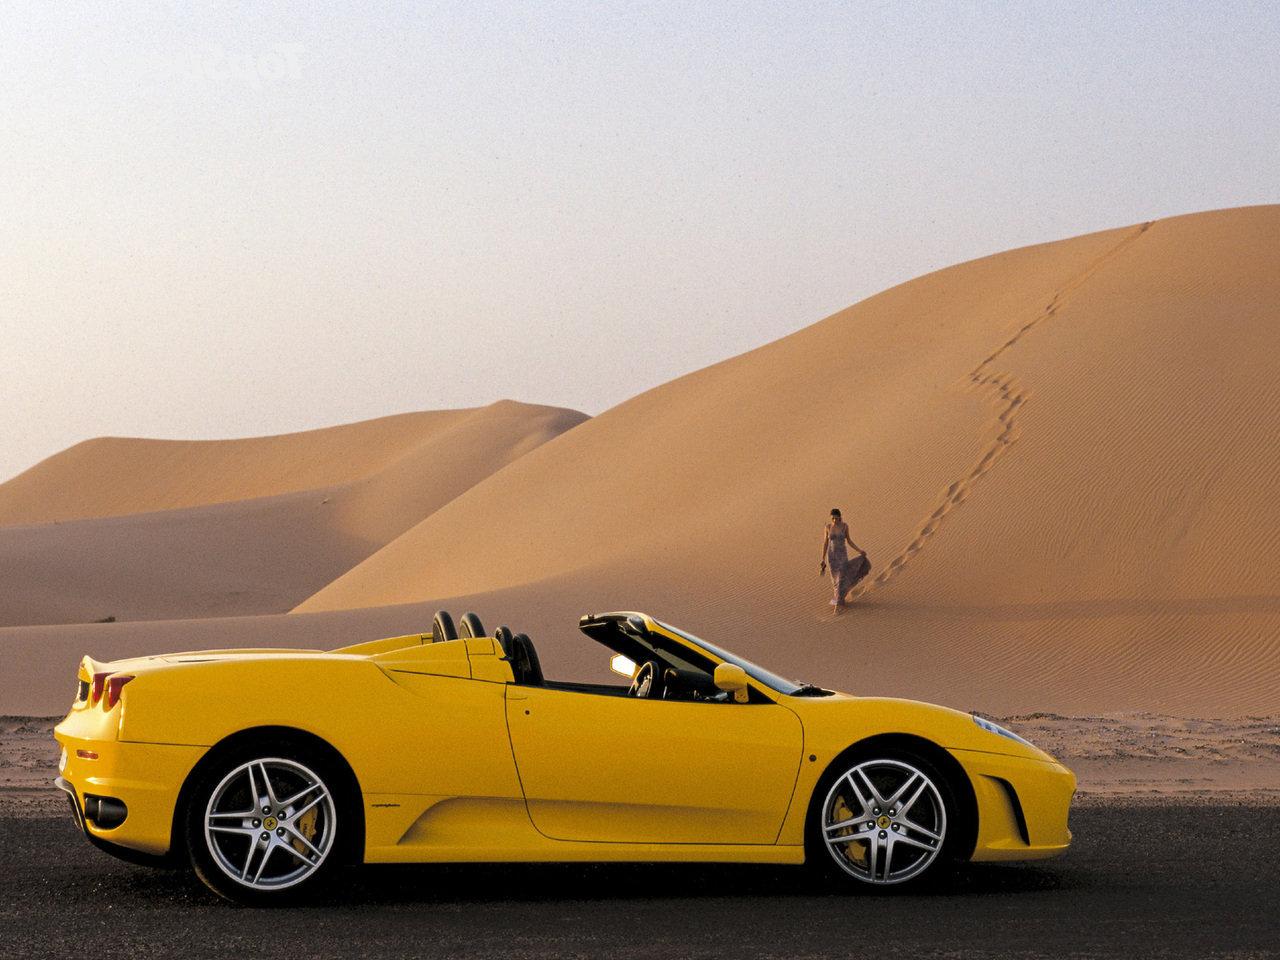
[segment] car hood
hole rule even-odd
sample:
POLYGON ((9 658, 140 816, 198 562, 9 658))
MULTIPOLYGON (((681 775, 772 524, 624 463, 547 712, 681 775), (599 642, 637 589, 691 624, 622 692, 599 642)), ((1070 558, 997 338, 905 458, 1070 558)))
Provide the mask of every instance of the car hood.
POLYGON ((848 734, 863 729, 877 733, 898 733, 922 737, 951 750, 970 750, 1057 763, 1051 755, 1033 745, 1009 738, 982 728, 974 720, 974 715, 951 708, 916 700, 886 697, 863 697, 840 693, 822 697, 784 697, 783 702, 800 716, 807 731, 848 734))

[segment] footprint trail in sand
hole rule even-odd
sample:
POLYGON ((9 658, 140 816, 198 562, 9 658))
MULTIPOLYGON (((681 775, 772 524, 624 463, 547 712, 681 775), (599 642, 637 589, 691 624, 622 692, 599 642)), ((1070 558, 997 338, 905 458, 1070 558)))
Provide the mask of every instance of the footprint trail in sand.
POLYGON ((1135 241, 1153 225, 1153 220, 1138 226, 1109 250, 1102 254, 1058 289, 1042 312, 1019 328, 1015 334, 974 368, 967 376, 970 386, 988 393, 996 409, 996 436, 983 451, 974 467, 963 477, 952 482, 943 491, 938 505, 920 525, 913 539, 872 581, 852 594, 854 598, 889 583, 920 551, 938 531, 946 517, 970 495, 973 487, 1008 451, 1019 437, 1018 414, 1028 400, 1029 392, 1012 373, 992 370, 993 366, 1005 352, 1012 348, 1032 329, 1056 315, 1070 296, 1100 270, 1111 259, 1135 241))

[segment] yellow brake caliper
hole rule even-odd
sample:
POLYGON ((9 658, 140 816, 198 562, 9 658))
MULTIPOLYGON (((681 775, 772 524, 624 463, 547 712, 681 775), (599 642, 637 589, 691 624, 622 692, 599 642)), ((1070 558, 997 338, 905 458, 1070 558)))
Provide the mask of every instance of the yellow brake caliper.
MULTIPOLYGON (((296 821, 295 829, 309 841, 314 842, 316 834, 316 824, 318 816, 318 807, 313 807, 296 821)), ((291 844, 298 853, 305 856, 309 852, 300 840, 294 839, 291 844)))
MULTIPOLYGON (((865 866, 867 862, 867 849, 864 844, 856 841, 842 845, 843 853, 846 858, 854 862, 865 866)), ((853 818, 853 812, 843 797, 838 796, 833 807, 833 812, 836 822, 853 818)), ((844 827, 836 836, 849 836, 855 832, 856 826, 844 827)))

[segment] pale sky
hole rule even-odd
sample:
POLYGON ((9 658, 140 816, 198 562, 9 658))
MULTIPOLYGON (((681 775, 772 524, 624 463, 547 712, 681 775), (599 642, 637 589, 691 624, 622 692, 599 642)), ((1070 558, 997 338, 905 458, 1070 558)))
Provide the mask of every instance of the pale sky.
POLYGON ((507 397, 598 412, 651 386, 784 335, 897 282, 998 250, 1173 214, 1280 200, 1280 3, 551 3, 257 4, 221 3, 37 3, 6 3, 0 49, 0 481, 74 442, 101 434, 205 439, 289 431, 412 410, 479 405, 507 397))

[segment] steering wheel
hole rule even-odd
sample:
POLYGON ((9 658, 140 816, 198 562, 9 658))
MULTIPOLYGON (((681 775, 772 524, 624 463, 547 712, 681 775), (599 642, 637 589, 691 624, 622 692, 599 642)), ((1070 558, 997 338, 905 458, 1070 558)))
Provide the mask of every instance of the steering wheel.
POLYGON ((638 669, 628 692, 628 696, 643 699, 654 698, 660 695, 657 689, 659 684, 658 679, 658 662, 650 660, 646 662, 638 669))

